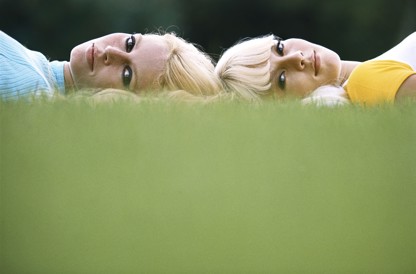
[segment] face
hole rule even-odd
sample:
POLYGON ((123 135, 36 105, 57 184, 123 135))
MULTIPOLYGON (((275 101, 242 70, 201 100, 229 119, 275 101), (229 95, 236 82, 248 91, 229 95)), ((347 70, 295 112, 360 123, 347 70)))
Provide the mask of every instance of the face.
POLYGON ((99 89, 108 88, 131 90, 136 92, 141 90, 158 88, 157 79, 162 74, 165 67, 168 53, 168 46, 162 36, 156 35, 150 35, 115 33, 83 43, 72 50, 69 64, 70 72, 76 89, 87 88, 99 89))
POLYGON ((341 61, 338 55, 334 52, 328 49, 301 39, 290 39, 277 41, 277 45, 272 47, 270 60, 271 64, 270 70, 271 76, 271 92, 278 97, 284 97, 288 96, 297 97, 305 97, 317 88, 323 85, 330 84, 334 84, 339 78, 341 70, 341 61))

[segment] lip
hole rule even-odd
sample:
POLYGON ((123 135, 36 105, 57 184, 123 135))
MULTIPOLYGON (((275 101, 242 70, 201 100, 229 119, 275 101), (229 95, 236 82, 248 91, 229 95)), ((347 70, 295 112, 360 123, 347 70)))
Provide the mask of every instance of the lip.
POLYGON ((315 72, 315 76, 317 76, 320 70, 321 62, 320 56, 316 54, 316 51, 314 51, 314 64, 315 72))
POLYGON ((95 70, 94 69, 94 64, 95 56, 94 58, 95 51, 95 47, 94 43, 87 49, 86 54, 86 56, 87 62, 89 66, 91 71, 95 70))

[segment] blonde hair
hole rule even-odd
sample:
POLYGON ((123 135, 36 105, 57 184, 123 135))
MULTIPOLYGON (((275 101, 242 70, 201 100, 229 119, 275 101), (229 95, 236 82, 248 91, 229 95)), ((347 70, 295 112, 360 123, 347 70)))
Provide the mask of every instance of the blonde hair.
MULTIPOLYGON (((216 73, 223 83, 225 89, 229 92, 234 92, 239 96, 245 99, 253 101, 259 101, 264 95, 268 95, 271 86, 270 73, 270 64, 271 48, 276 45, 277 41, 274 35, 265 36, 241 41, 224 52, 217 64, 215 70, 216 73)), ((302 104, 314 104, 320 106, 332 106, 349 104, 349 99, 343 87, 339 85, 325 85, 318 88, 302 100, 302 104)))
POLYGON ((350 101, 348 96, 345 90, 342 86, 338 85, 326 85, 319 87, 315 90, 309 95, 302 100, 302 104, 306 105, 327 106, 331 107, 334 106, 349 105, 350 101))
POLYGON ((162 89, 169 91, 182 90, 188 92, 193 95, 199 96, 212 95, 218 94, 222 89, 222 83, 214 71, 214 65, 211 58, 205 53, 200 50, 193 44, 188 42, 172 33, 168 33, 163 35, 169 47, 169 51, 165 70, 159 78, 159 83, 162 89))
POLYGON ((215 68, 215 72, 221 80, 226 90, 230 92, 235 92, 239 96, 247 100, 258 101, 262 95, 266 95, 271 86, 270 75, 270 61, 271 49, 276 43, 275 36, 271 35, 268 36, 260 37, 242 41, 225 51, 219 60, 215 68))

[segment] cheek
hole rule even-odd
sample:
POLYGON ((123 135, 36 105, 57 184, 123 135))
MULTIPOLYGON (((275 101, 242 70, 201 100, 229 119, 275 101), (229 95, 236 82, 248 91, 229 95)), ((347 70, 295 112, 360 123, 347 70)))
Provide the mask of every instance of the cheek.
POLYGON ((312 78, 307 75, 302 75, 300 74, 293 78, 292 79, 292 83, 293 83, 288 90, 290 94, 296 97, 304 97, 309 94, 313 91, 319 86, 319 82, 315 79, 312 78))
POLYGON ((87 48, 87 43, 83 43, 73 48, 70 54, 70 61, 74 61, 78 62, 84 59, 85 59, 85 52, 87 48))
POLYGON ((74 80, 81 77, 85 74, 88 73, 89 68, 84 55, 81 47, 79 46, 78 46, 71 51, 69 64, 70 64, 71 71, 74 77, 74 80))
POLYGON ((121 76, 121 72, 117 71, 109 70, 103 70, 91 77, 90 82, 90 87, 95 88, 116 88, 123 89, 122 79, 121 76))
POLYGON ((328 56, 327 61, 328 59, 327 68, 327 77, 329 78, 328 80, 336 81, 338 79, 341 69, 341 63, 340 59, 338 55, 334 53, 329 53, 328 56))
POLYGON ((117 72, 113 72, 108 70, 104 70, 92 75, 78 71, 77 76, 74 80, 78 88, 112 88, 123 89, 122 81, 121 78, 121 74, 117 72))

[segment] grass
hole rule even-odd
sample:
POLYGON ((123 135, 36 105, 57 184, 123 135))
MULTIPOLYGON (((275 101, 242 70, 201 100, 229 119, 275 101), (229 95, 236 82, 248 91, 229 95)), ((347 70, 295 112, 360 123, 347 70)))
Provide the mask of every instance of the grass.
POLYGON ((401 106, 324 108, 303 107, 293 102, 255 106, 243 103, 223 103, 205 106, 146 102, 139 105, 124 103, 91 107, 82 103, 66 102, 0 103, 1 269, 6 273, 251 273, 414 273, 416 269, 416 107, 410 104, 401 106))

